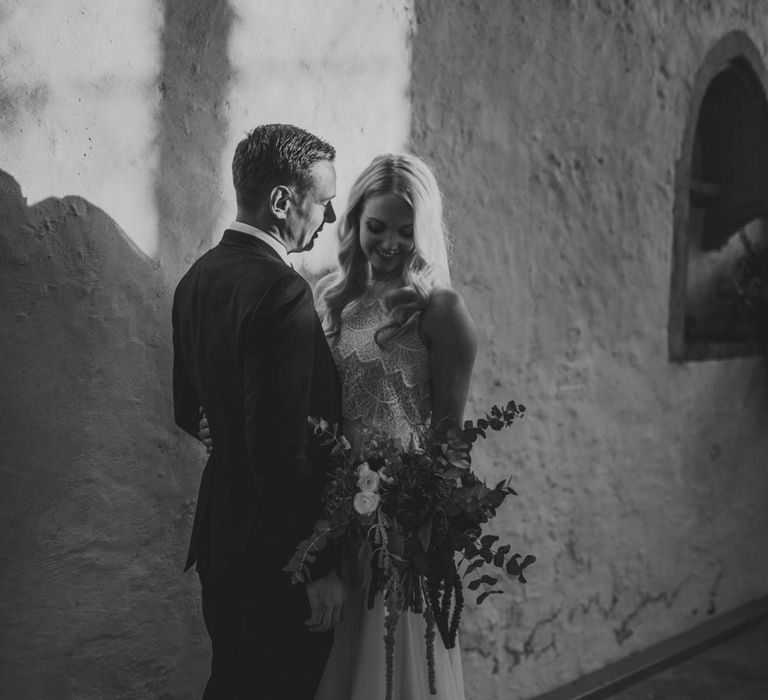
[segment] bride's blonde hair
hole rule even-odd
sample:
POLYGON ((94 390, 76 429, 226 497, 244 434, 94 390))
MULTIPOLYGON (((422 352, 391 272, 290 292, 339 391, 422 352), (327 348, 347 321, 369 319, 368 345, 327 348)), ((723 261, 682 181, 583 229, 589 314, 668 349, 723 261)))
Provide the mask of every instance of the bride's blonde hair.
POLYGON ((390 317, 376 332, 376 342, 385 334, 387 341, 394 339, 415 323, 426 305, 430 291, 434 288, 450 286, 448 259, 447 231, 443 217, 442 196, 434 174, 426 163, 416 156, 404 154, 385 154, 375 157, 353 184, 345 211, 338 224, 339 248, 338 258, 339 270, 319 283, 317 300, 326 333, 330 337, 337 336, 340 330, 342 310, 360 297, 366 289, 371 278, 370 266, 360 246, 360 218, 366 199, 372 196, 387 193, 397 195, 412 207, 414 219, 414 247, 404 260, 401 286, 388 292, 384 300, 390 317))

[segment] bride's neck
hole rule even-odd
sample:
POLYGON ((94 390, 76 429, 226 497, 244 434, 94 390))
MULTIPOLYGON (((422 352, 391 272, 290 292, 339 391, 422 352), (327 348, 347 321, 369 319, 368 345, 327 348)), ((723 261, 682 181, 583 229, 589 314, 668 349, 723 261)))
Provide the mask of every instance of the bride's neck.
POLYGON ((371 284, 375 284, 381 286, 383 285, 394 286, 398 284, 402 287, 405 283, 401 272, 397 271, 393 273, 383 274, 377 273, 371 268, 369 278, 371 284))

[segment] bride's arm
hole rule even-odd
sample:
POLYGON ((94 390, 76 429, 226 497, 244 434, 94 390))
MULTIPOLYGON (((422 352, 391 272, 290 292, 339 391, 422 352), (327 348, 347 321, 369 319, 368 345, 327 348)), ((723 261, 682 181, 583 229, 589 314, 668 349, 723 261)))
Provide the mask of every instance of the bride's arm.
POLYGON ((475 324, 461 296, 454 289, 433 289, 421 317, 420 330, 429 350, 432 402, 432 424, 436 425, 445 418, 452 418, 461 429, 472 372, 477 350, 477 333, 475 324))

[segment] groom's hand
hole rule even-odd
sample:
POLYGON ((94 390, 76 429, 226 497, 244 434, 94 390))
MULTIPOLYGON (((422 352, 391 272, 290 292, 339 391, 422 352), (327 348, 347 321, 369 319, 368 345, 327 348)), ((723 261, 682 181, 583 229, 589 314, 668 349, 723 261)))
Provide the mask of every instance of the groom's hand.
POLYGON ((306 584, 306 591, 311 611, 311 617, 304 622, 309 631, 318 633, 331 631, 337 624, 341 618, 342 606, 346 596, 343 582, 335 571, 331 571, 325 578, 306 584))
POLYGON ((199 425, 198 438, 205 446, 208 454, 210 454, 212 450, 212 442, 209 423, 206 414, 205 415, 202 405, 199 409, 199 414, 201 417, 199 421, 199 425))

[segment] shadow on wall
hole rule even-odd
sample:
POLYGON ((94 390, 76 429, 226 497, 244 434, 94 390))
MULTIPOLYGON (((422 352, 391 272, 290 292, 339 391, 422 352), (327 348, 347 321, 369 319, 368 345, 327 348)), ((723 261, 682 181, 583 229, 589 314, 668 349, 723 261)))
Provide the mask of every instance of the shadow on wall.
POLYGON ((172 426, 171 385, 170 293, 158 264, 146 259, 108 215, 79 197, 46 200, 28 208, 15 178, 0 170, 0 426, 0 520, 2 568, 0 658, 0 696, 20 700, 83 698, 186 698, 196 696, 204 682, 209 653, 199 613, 196 576, 181 572, 204 453, 172 426))
MULTIPOLYGON (((217 233, 222 205, 222 153, 227 146, 228 103, 227 98, 232 69, 228 57, 228 44, 234 13, 227 0, 196 0, 181 3, 166 0, 164 4, 163 66, 159 84, 161 99, 158 123, 160 163, 155 190, 159 222, 158 256, 169 279, 175 283, 195 259, 209 248, 212 234, 217 233)), ((230 187, 228 174, 225 185, 230 187)))

